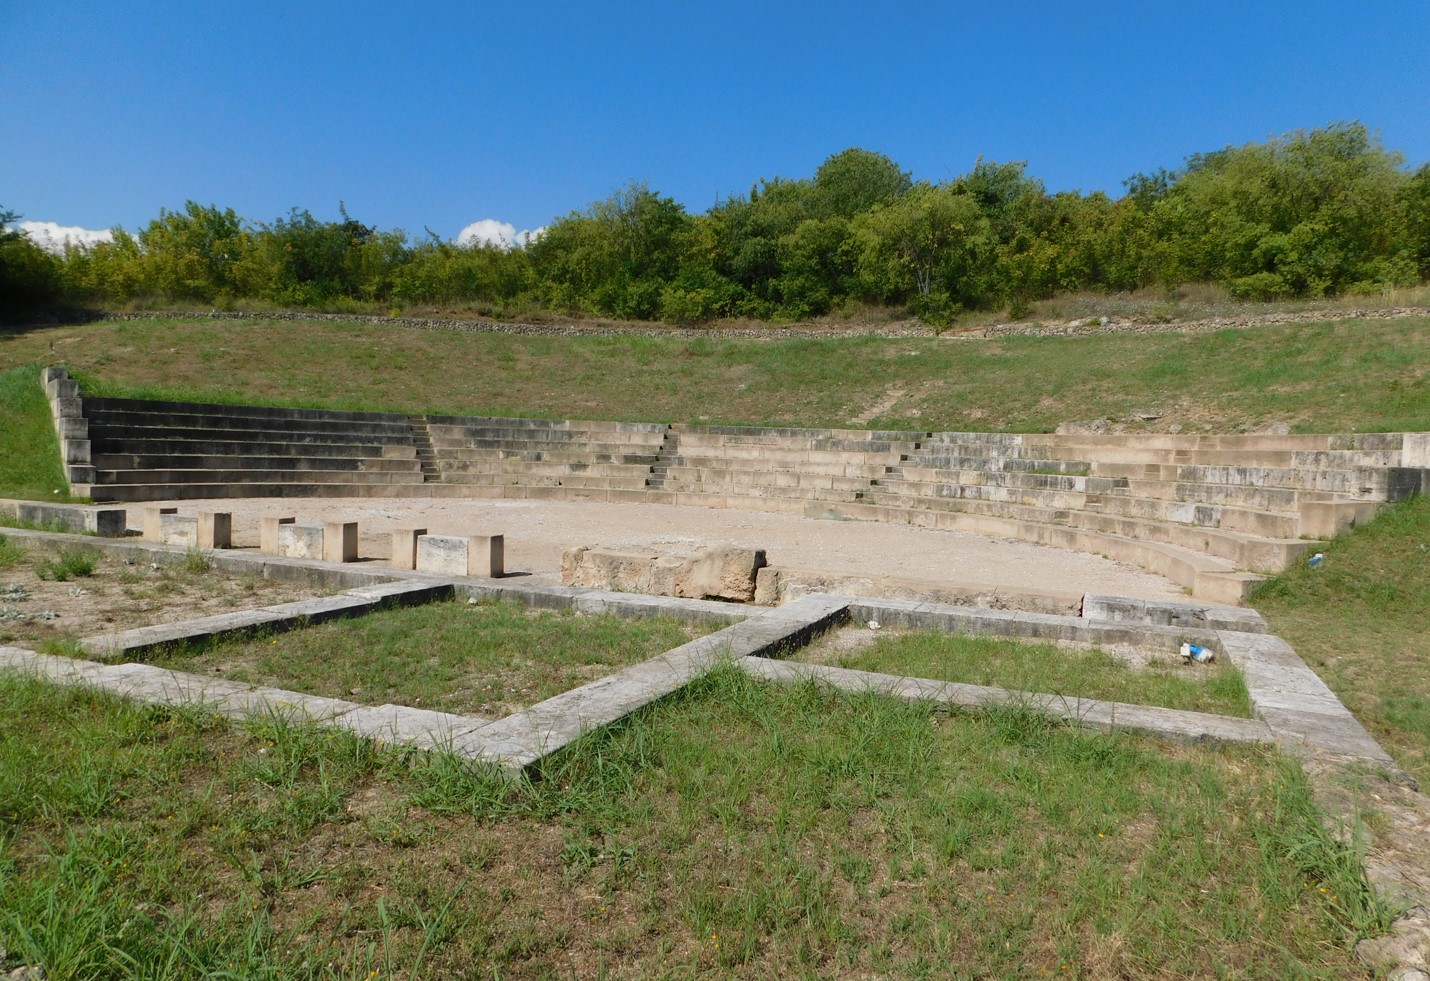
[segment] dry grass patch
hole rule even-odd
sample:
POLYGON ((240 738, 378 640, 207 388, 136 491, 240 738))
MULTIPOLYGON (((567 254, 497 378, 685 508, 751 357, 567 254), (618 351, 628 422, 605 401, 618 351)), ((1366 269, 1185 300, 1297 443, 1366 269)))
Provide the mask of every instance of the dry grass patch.
POLYGON ((258 575, 235 575, 217 571, 204 553, 194 551, 178 560, 166 555, 163 562, 121 557, 76 541, 41 541, 5 536, 0 530, 0 643, 60 648, 81 637, 309 598, 319 593, 311 588, 273 581, 258 575))

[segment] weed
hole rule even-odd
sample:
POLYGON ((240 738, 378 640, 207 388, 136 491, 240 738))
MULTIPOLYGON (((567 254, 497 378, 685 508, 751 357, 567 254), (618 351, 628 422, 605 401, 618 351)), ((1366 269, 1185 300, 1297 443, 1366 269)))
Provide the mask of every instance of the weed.
POLYGON ((100 554, 94 549, 72 546, 65 546, 60 549, 54 558, 40 561, 35 567, 35 572, 41 579, 59 582, 65 582, 72 579, 91 576, 99 562, 100 554))
POLYGON ((0 533, 0 569, 7 569, 19 564, 25 557, 26 553, 24 549, 4 535, 0 533))

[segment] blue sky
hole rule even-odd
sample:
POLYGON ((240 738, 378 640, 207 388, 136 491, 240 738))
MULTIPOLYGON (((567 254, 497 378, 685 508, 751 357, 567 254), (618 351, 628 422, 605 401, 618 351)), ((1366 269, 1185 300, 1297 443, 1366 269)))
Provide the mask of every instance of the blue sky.
POLYGON ((333 219, 341 199, 353 217, 375 226, 454 237, 468 224, 487 217, 529 230, 636 179, 698 211, 765 176, 806 177, 830 154, 853 145, 885 152, 918 179, 948 180, 984 158, 1022 161, 1051 188, 1119 191, 1134 172, 1177 166, 1189 154, 1343 120, 1361 120, 1416 166, 1430 160, 1430 2, 1415 2, 980 3, 681 3, 283 2, 0 0, 0 205, 29 219, 92 228, 137 227, 190 199, 232 208, 250 220, 272 220, 296 205, 333 219))

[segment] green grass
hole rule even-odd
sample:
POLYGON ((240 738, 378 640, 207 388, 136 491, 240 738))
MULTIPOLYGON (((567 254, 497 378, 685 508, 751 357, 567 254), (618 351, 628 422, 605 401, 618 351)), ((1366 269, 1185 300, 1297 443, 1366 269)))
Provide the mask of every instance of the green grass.
POLYGON ((1274 632, 1286 639, 1395 758, 1424 785, 1430 786, 1430 633, 1427 629, 1427 613, 1430 609, 1430 497, 1423 496, 1387 509, 1374 520, 1323 545, 1324 563, 1316 570, 1302 565, 1269 581, 1251 598, 1252 605, 1265 616, 1274 632))
MULTIPOLYGON (((1100 649, 1063 649, 1053 644, 932 632, 912 632, 882 636, 860 650, 820 658, 843 668, 1040 693, 1132 703, 1250 718, 1250 698, 1240 674, 1227 663, 1185 666, 1174 653, 1154 659, 1139 669, 1100 649)), ((811 659, 811 655, 796 655, 799 660, 811 659)))
POLYGON ((13 675, 0 676, 0 704, 9 732, 0 743, 0 938, 12 963, 42 963, 51 977, 556 977, 1107 976, 1364 977, 1350 949, 1357 936, 1383 929, 1390 912, 1370 902, 1354 854, 1323 831, 1299 773, 1266 750, 1179 747, 1066 729, 1018 712, 949 717, 884 698, 761 684, 723 669, 676 696, 557 754, 538 780, 514 784, 435 756, 398 757, 348 735, 271 722, 235 727, 190 711, 142 707, 13 675))
POLYGON ((1182 425, 1185 431, 1235 432, 1283 421, 1300 431, 1430 430, 1430 319, 1348 320, 1191 334, 1018 337, 995 340, 853 337, 725 338, 649 333, 608 336, 547 336, 439 331, 324 321, 214 321, 207 318, 161 318, 31 330, 0 339, 0 368, 45 359, 53 342, 88 393, 389 411, 774 425, 846 426, 893 390, 904 392, 870 427, 940 430, 1049 431, 1063 421, 1102 418, 1127 421, 1137 410, 1155 409, 1162 417, 1151 424, 1128 421, 1131 430, 1182 425))
POLYGON ((72 500, 60 461, 59 445, 46 396, 40 382, 40 370, 35 367, 12 367, 7 371, 4 359, 0 358, 0 449, 0 498, 48 500, 67 502, 72 500))
POLYGON ((616 617, 530 611, 521 605, 451 602, 413 608, 389 610, 270 637, 216 643, 196 653, 173 651, 155 659, 161 666, 202 673, 220 672, 227 678, 372 704, 395 703, 461 714, 500 717, 669 650, 707 631, 669 619, 625 620, 616 617))

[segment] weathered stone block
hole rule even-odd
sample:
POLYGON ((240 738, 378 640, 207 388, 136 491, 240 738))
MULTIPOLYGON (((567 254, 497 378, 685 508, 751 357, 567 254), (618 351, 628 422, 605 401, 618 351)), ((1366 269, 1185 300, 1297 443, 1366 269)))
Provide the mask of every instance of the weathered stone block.
POLYGON ((191 515, 165 514, 160 516, 160 543, 190 548, 198 548, 198 517, 191 515))
POLYGON ((232 515, 228 512, 199 512, 197 522, 197 547, 207 549, 227 549, 232 547, 232 515))
POLYGON ((266 554, 279 554, 279 533, 281 526, 295 524, 296 518, 289 516, 282 517, 272 516, 263 516, 260 521, 260 551, 266 554))
POLYGON ((164 516, 177 514, 178 509, 174 507, 161 508, 157 507, 145 508, 143 513, 142 536, 146 541, 163 542, 163 525, 162 520, 164 516))
POLYGON ((323 527, 322 557, 324 561, 340 563, 357 561, 358 555, 358 522, 326 522, 323 527))
POLYGON ((675 575, 673 596, 699 599, 714 598, 747 603, 754 599, 756 587, 756 575, 759 569, 767 565, 765 551, 761 549, 738 548, 733 546, 717 546, 706 550, 682 565, 675 575))
POLYGON ((294 522, 281 524, 277 530, 277 555, 291 558, 324 559, 324 526, 320 524, 298 524, 294 522))
POLYGON ((420 535, 417 540, 416 564, 419 571, 441 574, 493 578, 500 577, 504 571, 504 536, 450 536, 420 535))
POLYGON ((419 537, 427 534, 427 528, 397 528, 391 532, 391 549, 390 566, 397 569, 412 570, 417 569, 417 542, 419 537))

